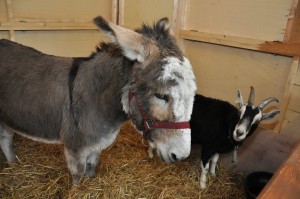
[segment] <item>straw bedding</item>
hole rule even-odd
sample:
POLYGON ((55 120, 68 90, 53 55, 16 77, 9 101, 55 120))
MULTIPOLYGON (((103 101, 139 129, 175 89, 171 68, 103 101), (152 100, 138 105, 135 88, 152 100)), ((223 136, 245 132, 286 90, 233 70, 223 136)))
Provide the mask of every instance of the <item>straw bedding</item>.
POLYGON ((5 159, 1 150, 0 155, 0 198, 112 198, 145 198, 149 199, 153 198, 157 199, 186 198, 206 198, 210 199, 225 198, 229 198, 236 199, 245 198, 242 183, 243 175, 232 172, 227 172, 221 164, 218 164, 217 171, 217 178, 209 177, 206 190, 200 190, 199 179, 201 170, 200 165, 199 150, 196 148, 192 150, 190 157, 183 161, 169 165, 162 162, 157 157, 152 160, 148 159, 147 148, 142 142, 142 136, 136 132, 130 124, 126 123, 123 127, 117 139, 112 146, 102 152, 99 164, 97 168, 96 177, 90 178, 83 178, 78 186, 71 186, 71 177, 67 168, 64 156, 63 147, 59 145, 52 145, 35 142, 18 136, 14 137, 14 146, 18 158, 17 162, 9 166, 5 163, 5 159))

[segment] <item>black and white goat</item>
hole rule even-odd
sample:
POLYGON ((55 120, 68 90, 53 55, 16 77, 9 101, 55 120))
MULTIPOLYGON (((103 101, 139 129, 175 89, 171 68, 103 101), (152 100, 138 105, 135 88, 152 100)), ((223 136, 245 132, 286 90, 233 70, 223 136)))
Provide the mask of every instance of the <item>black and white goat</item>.
MULTIPOLYGON (((255 97, 254 88, 251 86, 248 102, 244 103, 241 93, 238 89, 237 96, 237 102, 239 106, 239 110, 228 102, 199 95, 195 95, 193 110, 190 122, 191 132, 191 140, 192 144, 202 144, 201 159, 201 170, 200 184, 201 188, 205 188, 208 170, 209 170, 213 177, 215 173, 216 164, 219 158, 219 153, 227 153, 233 150, 233 162, 237 162, 237 148, 243 143, 244 139, 252 134, 256 129, 261 121, 273 119, 279 115, 280 111, 276 110, 268 113, 263 113, 262 110, 270 103, 274 101, 278 102, 277 98, 271 97, 264 100, 256 107, 252 105, 255 97)), ((149 157, 153 159, 153 150, 150 146, 148 150, 149 157)))
POLYGON ((219 153, 227 153, 234 150, 233 157, 233 162, 237 163, 237 148, 242 144, 246 137, 250 136, 257 128, 260 122, 260 121, 273 119, 278 116, 280 112, 279 110, 275 110, 268 113, 263 113, 262 110, 270 103, 274 101, 278 102, 277 98, 271 97, 264 100, 256 107, 253 104, 255 94, 254 89, 251 85, 250 90, 250 94, 247 103, 244 103, 240 90, 237 93, 237 103, 240 109, 238 109, 229 103, 221 100, 209 98, 201 95, 195 95, 193 110, 190 123, 191 127, 191 138, 192 144, 202 144, 201 159, 201 171, 200 184, 201 188, 206 188, 206 181, 208 170, 210 170, 211 175, 215 177, 215 168, 219 157, 219 153))

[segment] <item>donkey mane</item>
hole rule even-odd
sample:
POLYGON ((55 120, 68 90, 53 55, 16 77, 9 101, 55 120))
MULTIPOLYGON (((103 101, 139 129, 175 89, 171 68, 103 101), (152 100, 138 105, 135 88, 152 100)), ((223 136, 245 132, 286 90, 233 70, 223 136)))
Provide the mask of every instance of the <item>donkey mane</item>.
POLYGON ((176 38, 172 35, 170 35, 170 31, 171 31, 170 27, 166 27, 162 22, 163 21, 168 21, 168 18, 164 18, 159 21, 151 26, 148 24, 144 23, 141 28, 135 29, 135 31, 157 42, 157 44, 158 48, 164 52, 164 49, 168 49, 168 52, 166 56, 174 56, 178 58, 182 61, 183 59, 183 54, 176 43, 176 38))

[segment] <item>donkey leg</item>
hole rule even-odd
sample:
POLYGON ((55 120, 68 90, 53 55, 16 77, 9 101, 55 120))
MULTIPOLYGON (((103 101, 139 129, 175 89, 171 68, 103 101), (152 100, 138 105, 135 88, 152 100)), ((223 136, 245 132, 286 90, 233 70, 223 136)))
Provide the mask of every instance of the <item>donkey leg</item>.
POLYGON ((86 161, 86 165, 85 176, 90 177, 96 176, 95 175, 95 173, 97 165, 99 161, 99 152, 97 151, 95 151, 93 152, 87 156, 86 161))
POLYGON ((12 146, 12 142, 14 133, 13 132, 6 129, 0 124, 0 144, 3 152, 9 164, 16 160, 16 156, 14 150, 12 146))
POLYGON ((219 158, 219 154, 217 153, 215 154, 214 154, 211 160, 210 171, 211 175, 215 177, 216 175, 215 170, 217 162, 219 158))
POLYGON ((73 185, 74 185, 78 184, 80 180, 84 175, 86 164, 86 159, 83 159, 80 154, 71 150, 70 150, 65 147, 64 151, 69 170, 73 178, 73 185))

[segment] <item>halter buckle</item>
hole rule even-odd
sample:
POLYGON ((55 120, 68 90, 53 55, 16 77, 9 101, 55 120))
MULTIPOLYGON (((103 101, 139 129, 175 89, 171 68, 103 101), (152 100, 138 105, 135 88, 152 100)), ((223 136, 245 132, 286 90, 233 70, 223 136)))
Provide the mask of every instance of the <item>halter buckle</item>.
POLYGON ((150 119, 146 119, 148 120, 144 120, 144 124, 147 131, 153 128, 154 126, 154 124, 152 120, 150 119))

